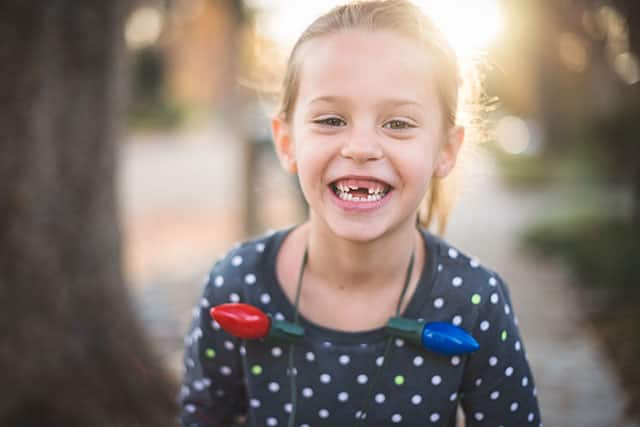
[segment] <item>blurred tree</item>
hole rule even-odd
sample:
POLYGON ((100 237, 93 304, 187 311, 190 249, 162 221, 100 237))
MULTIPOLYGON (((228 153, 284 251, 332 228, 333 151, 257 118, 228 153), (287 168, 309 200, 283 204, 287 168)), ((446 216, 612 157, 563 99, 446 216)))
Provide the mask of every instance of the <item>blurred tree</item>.
POLYGON ((0 397, 0 426, 174 426, 174 383, 152 351, 128 295, 120 267, 120 242, 114 181, 116 162, 116 140, 122 104, 123 24, 128 2, 124 0, 46 1, 0 0, 0 88, 2 141, 0 145, 0 324, 4 326, 0 339, 0 363, 2 386, 0 397))

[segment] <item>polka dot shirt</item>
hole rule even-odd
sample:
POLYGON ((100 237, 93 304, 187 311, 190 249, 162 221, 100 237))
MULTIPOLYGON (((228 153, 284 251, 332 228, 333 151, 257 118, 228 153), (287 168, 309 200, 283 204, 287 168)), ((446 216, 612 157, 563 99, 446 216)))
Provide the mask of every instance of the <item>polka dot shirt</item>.
POLYGON ((292 320, 294 309, 276 279, 275 262, 278 251, 289 230, 282 230, 238 246, 216 263, 206 280, 204 294, 195 310, 192 325, 185 339, 184 372, 179 398, 182 424, 187 427, 224 426, 245 422, 251 426, 286 426, 292 411, 289 375, 297 375, 297 393, 296 426, 344 426, 363 418, 365 426, 455 426, 458 404, 464 409, 467 426, 541 426, 535 387, 507 289, 500 277, 430 233, 422 231, 428 256, 417 287, 403 315, 408 318, 449 322, 466 330, 480 343, 480 350, 470 355, 447 356, 431 352, 397 338, 392 340, 392 349, 381 371, 387 337, 384 328, 363 332, 347 332, 328 329, 299 317, 306 334, 303 342, 295 345, 294 358, 295 372, 288 372, 289 343, 264 340, 241 341, 226 333, 208 314, 210 307, 227 302, 242 302, 255 305, 277 319, 292 320), (372 392, 368 390, 378 372, 379 377, 372 392))

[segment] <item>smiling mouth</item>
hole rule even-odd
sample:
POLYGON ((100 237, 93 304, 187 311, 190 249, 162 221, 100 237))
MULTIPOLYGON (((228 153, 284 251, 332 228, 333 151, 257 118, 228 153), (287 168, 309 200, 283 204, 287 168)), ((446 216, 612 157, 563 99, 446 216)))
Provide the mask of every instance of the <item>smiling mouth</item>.
POLYGON ((331 183, 329 186, 337 197, 343 200, 357 202, 374 202, 379 201, 386 197, 393 188, 392 186, 382 182, 373 180, 351 179, 341 179, 331 183))

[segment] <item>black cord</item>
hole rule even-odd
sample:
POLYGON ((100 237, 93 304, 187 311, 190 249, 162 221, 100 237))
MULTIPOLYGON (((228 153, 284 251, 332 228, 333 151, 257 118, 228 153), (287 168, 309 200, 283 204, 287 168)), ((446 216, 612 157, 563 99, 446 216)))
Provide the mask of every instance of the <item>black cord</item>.
MULTIPOLYGON (((297 372, 294 362, 294 354, 295 344, 291 342, 289 346, 288 369, 287 373, 290 377, 291 401, 291 411, 288 422, 288 427, 294 427, 297 408, 297 381, 296 383, 297 372)), ((377 370, 373 380, 370 385, 357 421, 356 426, 363 421, 369 406, 369 401, 385 365, 391 354, 393 337, 389 336, 386 343, 382 362, 377 370)), ((294 314, 293 323, 299 325, 299 301, 302 285, 303 274, 308 260, 308 245, 305 249, 299 272, 295 298, 294 303, 294 314)), ((403 301, 409 285, 414 265, 415 251, 412 251, 403 286, 396 308, 396 316, 399 316, 403 301)))
MULTIPOLYGON (((296 379, 297 375, 297 370, 294 363, 294 355, 295 347, 294 343, 290 343, 289 348, 288 367, 288 371, 287 373, 290 377, 291 405, 291 413, 288 422, 288 427, 292 427, 294 426, 297 407, 297 383, 296 379)), ((294 305, 294 316, 293 321, 297 326, 299 323, 299 310, 298 312, 300 294, 301 292, 303 273, 308 260, 308 248, 306 245, 299 272, 294 305)))
MULTIPOLYGON (((370 401, 370 399, 384 369, 384 367, 391 355, 393 337, 389 336, 386 342, 385 349, 383 353, 383 357, 382 362, 377 370, 373 380, 370 384, 361 410, 357 421, 355 425, 358 426, 365 419, 370 401)), ((406 275, 404 284, 398 302, 396 309, 396 316, 399 316, 403 300, 409 285, 414 263, 414 252, 412 252, 406 275)))

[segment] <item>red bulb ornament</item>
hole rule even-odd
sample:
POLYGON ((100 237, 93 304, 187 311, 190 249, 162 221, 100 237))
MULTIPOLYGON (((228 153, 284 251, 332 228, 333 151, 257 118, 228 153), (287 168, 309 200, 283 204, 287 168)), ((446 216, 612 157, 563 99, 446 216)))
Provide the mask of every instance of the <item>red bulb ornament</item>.
POLYGON ((269 331, 271 322, 269 317, 263 311, 252 305, 240 303, 227 303, 211 308, 210 313, 211 317, 226 331, 232 335, 242 339, 255 339, 265 337, 269 331))
POLYGON ((240 339, 250 339, 271 338, 293 342, 298 342, 304 337, 304 329, 299 325, 283 321, 275 320, 253 305, 241 303, 228 303, 216 306, 210 309, 210 315, 220 326, 224 330, 228 333, 240 339))

